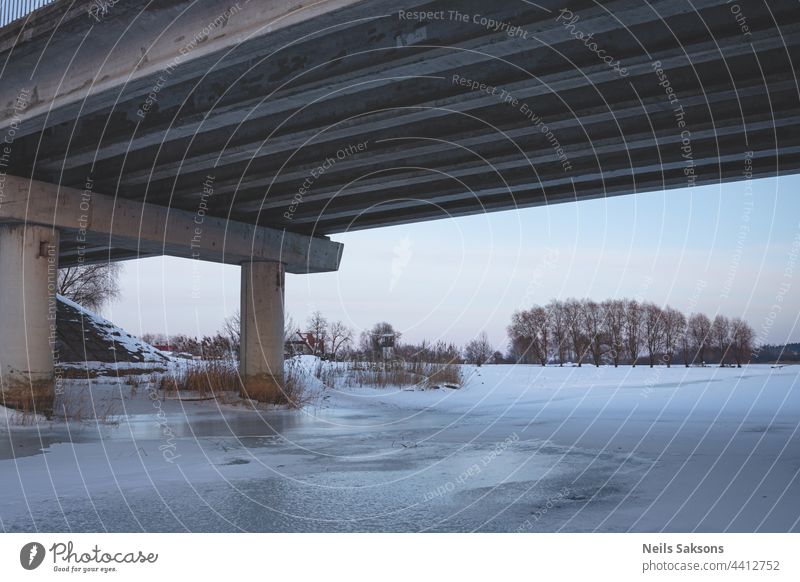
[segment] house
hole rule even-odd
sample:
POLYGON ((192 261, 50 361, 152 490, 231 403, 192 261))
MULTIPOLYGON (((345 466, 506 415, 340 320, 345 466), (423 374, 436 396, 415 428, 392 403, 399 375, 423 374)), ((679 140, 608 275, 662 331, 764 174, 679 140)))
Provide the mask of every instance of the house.
POLYGON ((297 330, 285 341, 285 353, 290 356, 295 355, 319 355, 321 356, 325 354, 325 337, 318 338, 311 332, 302 332, 297 330))

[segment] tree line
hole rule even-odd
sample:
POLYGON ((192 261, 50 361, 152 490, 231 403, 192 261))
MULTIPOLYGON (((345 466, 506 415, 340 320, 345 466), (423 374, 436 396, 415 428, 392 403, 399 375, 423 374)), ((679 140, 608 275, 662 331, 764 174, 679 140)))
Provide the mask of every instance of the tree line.
MULTIPOLYGON (((716 315, 713 320, 703 313, 693 313, 687 317, 679 310, 633 299, 609 299, 601 302, 573 298, 564 300, 554 299, 544 306, 537 305, 514 312, 508 329, 509 347, 507 356, 494 349, 484 331, 462 348, 444 341, 401 344, 401 334, 389 322, 381 321, 360 332, 357 342, 355 332, 341 321, 330 321, 318 310, 307 319, 305 330, 317 339, 312 350, 315 355, 335 359, 378 361, 386 357, 382 338, 392 337, 392 356, 411 362, 449 363, 464 362, 475 364, 511 362, 542 364, 576 362, 579 367, 587 360, 597 366, 603 363, 636 365, 644 359, 650 366, 680 362, 686 366, 714 361, 720 365, 731 363, 739 367, 749 361, 797 361, 800 357, 800 349, 790 343, 785 346, 762 346, 754 353, 754 331, 743 319, 716 315)), ((116 263, 65 268, 59 271, 58 293, 91 309, 100 309, 119 295, 119 267, 116 263)), ((145 334, 143 339, 149 343, 169 345, 172 350, 213 359, 239 354, 239 313, 225 319, 220 332, 200 338, 184 335, 145 334)), ((288 316, 283 336, 288 346, 299 330, 288 316)))
MULTIPOLYGON (((313 355, 335 360, 358 361, 380 361, 388 358, 413 363, 459 363, 463 361, 460 348, 454 344, 445 341, 429 342, 424 340, 418 344, 402 342, 402 334, 389 322, 381 321, 358 333, 340 321, 329 321, 321 312, 315 311, 307 320, 305 329, 320 340, 314 346, 313 355)), ((287 339, 293 336, 288 334, 287 339)))
MULTIPOLYGON (((538 305, 514 312, 508 329, 509 344, 507 356, 496 350, 484 331, 463 347, 445 341, 413 343, 401 343, 402 334, 390 323, 381 321, 357 334, 341 321, 330 321, 319 311, 312 313, 302 328, 316 339, 309 352, 324 359, 355 361, 380 361, 389 358, 408 362, 488 364, 495 363, 578 364, 589 363, 599 366, 607 363, 616 366, 646 364, 650 366, 680 363, 686 366, 715 362, 721 366, 729 364, 739 367, 753 357, 754 330, 744 319, 716 315, 713 320, 703 313, 692 313, 688 317, 675 308, 629 299, 611 299, 599 302, 588 299, 553 300, 545 306, 538 305), (391 349, 387 354, 385 340, 391 338, 391 349)), ((196 338, 180 334, 169 338, 148 333, 142 338, 151 343, 168 344, 173 351, 189 353, 211 359, 237 356, 239 347, 239 315, 235 314, 224 322, 223 329, 214 335, 196 338)), ((289 350, 300 328, 287 316, 285 339, 289 350)))
POLYGON ((703 313, 693 313, 688 316, 670 306, 662 307, 650 302, 640 302, 634 299, 610 299, 599 302, 588 299, 571 299, 562 300, 554 299, 544 306, 535 305, 531 308, 515 311, 507 330, 509 341, 509 358, 514 362, 542 364, 575 362, 579 366, 588 361, 599 367, 602 363, 636 365, 645 360, 651 368, 657 364, 671 366, 675 361, 687 366, 713 361, 723 367, 727 362, 738 367, 750 360, 755 334, 751 326, 742 319, 716 315, 713 320, 703 313))
POLYGON ((754 349, 751 361, 757 363, 795 363, 800 362, 800 343, 788 343, 783 345, 763 344, 754 349))

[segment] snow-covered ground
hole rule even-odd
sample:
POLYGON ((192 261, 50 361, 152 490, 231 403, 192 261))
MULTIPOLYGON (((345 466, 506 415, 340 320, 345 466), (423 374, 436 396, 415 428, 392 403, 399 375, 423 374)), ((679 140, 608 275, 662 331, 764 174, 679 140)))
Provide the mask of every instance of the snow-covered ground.
MULTIPOLYGON (((103 422, 41 423, 0 430, 0 526, 5 530, 146 531, 473 531, 800 531, 800 367, 695 368, 486 366, 465 368, 465 387, 422 391, 349 387, 340 379, 327 388, 310 376, 310 401, 303 410, 252 409, 233 403, 171 400, 142 379, 137 386, 104 378, 69 382, 69 387, 100 412, 103 422)), ((316 363, 306 360, 299 365, 311 371, 316 363)))

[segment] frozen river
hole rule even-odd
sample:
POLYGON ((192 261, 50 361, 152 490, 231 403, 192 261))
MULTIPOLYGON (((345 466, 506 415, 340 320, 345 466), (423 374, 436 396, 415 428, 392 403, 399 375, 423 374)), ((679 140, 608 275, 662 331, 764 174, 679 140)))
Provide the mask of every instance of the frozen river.
POLYGON ((532 366, 488 366, 472 371, 464 389, 417 392, 355 388, 327 390, 302 411, 217 410, 216 404, 150 400, 144 390, 133 396, 126 385, 104 387, 108 394, 119 397, 128 415, 118 426, 94 426, 90 423, 4 428, 0 442, 0 526, 6 531, 708 531, 800 531, 800 367, 698 368, 543 368, 532 366))

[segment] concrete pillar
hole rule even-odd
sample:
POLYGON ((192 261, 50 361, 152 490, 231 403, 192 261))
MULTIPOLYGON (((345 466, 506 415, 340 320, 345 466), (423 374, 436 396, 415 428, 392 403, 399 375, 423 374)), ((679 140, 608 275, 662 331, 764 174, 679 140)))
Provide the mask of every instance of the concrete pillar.
POLYGON ((54 363, 59 233, 50 227, 20 224, 0 224, 0 393, 0 402, 6 406, 48 413, 52 408, 54 393, 54 363))
POLYGON ((262 402, 283 403, 285 399, 283 393, 284 315, 284 288, 285 276, 284 265, 279 262, 256 261, 243 264, 241 274, 241 296, 240 373, 243 385, 242 395, 262 402))

